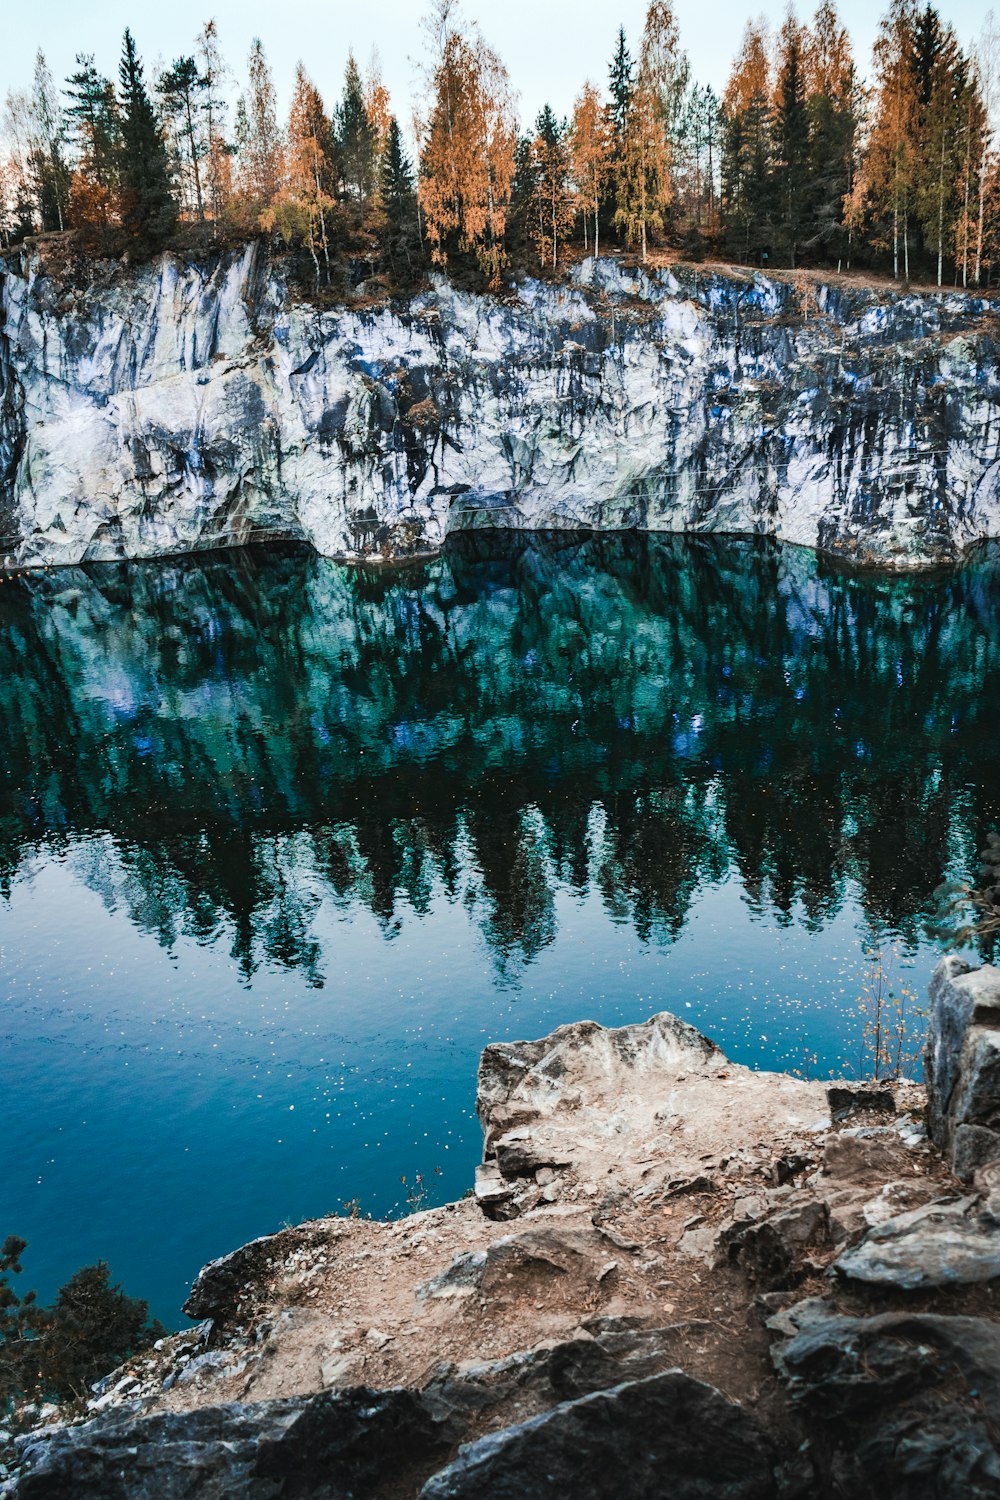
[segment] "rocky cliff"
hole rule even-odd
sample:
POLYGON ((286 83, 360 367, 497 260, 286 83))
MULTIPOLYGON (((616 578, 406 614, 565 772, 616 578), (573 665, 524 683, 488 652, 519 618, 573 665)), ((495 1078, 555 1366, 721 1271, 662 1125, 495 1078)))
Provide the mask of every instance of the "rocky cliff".
POLYGON ((392 1222, 340 1217, 317 1220, 250 1243, 203 1268, 185 1309, 200 1326, 169 1338, 98 1383, 87 1403, 35 1413, 36 1429, 0 1444, 0 1496, 12 1500, 414 1500, 826 1500, 994 1500, 1000 1492, 1000 1328, 1000 1136, 993 1131, 1000 1103, 995 1020, 1000 1011, 1000 971, 943 962, 935 976, 928 1051, 931 1134, 947 1151, 951 1133, 975 1122, 977 1164, 959 1186, 924 1129, 925 1090, 917 1085, 833 1085, 738 1067, 684 1021, 665 1013, 612 1031, 583 1021, 536 1041, 494 1044, 483 1053, 477 1098, 485 1149, 473 1196, 392 1222))
POLYGON ((526 280, 499 299, 459 292, 442 280, 408 302, 321 311, 294 298, 281 266, 254 246, 198 264, 167 255, 142 268, 96 268, 84 284, 50 274, 37 259, 10 257, 0 267, 4 327, 0 339, 0 559, 18 566, 159 555, 268 536, 304 538, 331 557, 434 550, 449 532, 482 526, 765 533, 865 562, 905 569, 942 563, 1000 529, 1000 378, 995 303, 959 294, 902 295, 816 281, 683 267, 647 274, 614 260, 584 261, 561 286, 526 280))

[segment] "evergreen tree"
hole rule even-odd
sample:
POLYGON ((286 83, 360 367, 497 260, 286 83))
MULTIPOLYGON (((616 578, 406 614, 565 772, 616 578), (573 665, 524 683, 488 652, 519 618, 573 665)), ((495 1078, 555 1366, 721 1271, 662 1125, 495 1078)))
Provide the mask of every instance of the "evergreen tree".
POLYGON ((343 96, 336 115, 336 135, 340 151, 345 189, 348 194, 364 202, 372 196, 376 183, 376 138, 366 104, 361 75, 352 52, 346 65, 343 96))
POLYGON ((846 249, 849 258, 851 243, 845 229, 847 203, 853 191, 855 172, 855 149, 860 108, 860 96, 848 34, 840 22, 833 0, 821 0, 813 23, 807 59, 807 107, 809 118, 810 244, 828 255, 840 257, 846 249))
POLYGON ((736 60, 723 99, 723 150, 722 173, 723 214, 733 248, 745 259, 765 253, 773 233, 772 168, 773 149, 770 101, 770 65, 766 35, 760 26, 748 22, 740 54, 736 60))
POLYGON ((167 153, 161 129, 144 84, 143 71, 130 31, 126 28, 119 71, 119 86, 121 117, 121 159, 120 176, 122 225, 140 250, 152 251, 162 247, 176 225, 177 209, 171 190, 167 153))
POLYGON ((9 1236, 0 1247, 0 1413, 11 1403, 24 1398, 65 1400, 85 1395, 93 1381, 167 1333, 160 1323, 149 1319, 147 1302, 127 1296, 119 1286, 111 1286, 108 1264, 101 1262, 77 1271, 60 1290, 52 1307, 40 1306, 33 1290, 19 1295, 10 1283, 11 1275, 22 1275, 22 1257, 28 1243, 18 1236, 9 1236))
POLYGON ((189 56, 180 58, 159 78, 159 89, 167 114, 177 121, 178 134, 184 145, 186 164, 190 169, 197 217, 202 222, 205 217, 200 164, 206 150, 201 115, 204 109, 209 79, 200 72, 194 58, 189 56))
POLYGON ((615 54, 609 67, 609 85, 611 98, 610 116, 616 142, 619 146, 624 138, 633 87, 634 64, 627 45, 624 27, 619 27, 615 54))
POLYGON ((67 80, 66 95, 69 100, 65 112, 70 137, 74 141, 82 172, 109 194, 117 188, 121 123, 117 99, 110 81, 97 72, 92 54, 77 54, 77 71, 67 80))
POLYGON ((390 116, 385 147, 380 165, 380 194, 384 211, 391 230, 397 232, 413 219, 415 210, 415 181, 412 166, 403 148, 401 132, 395 116, 390 116))
POLYGON ((791 267, 795 268, 797 248, 806 232, 810 186, 808 118, 802 29, 791 14, 784 24, 779 39, 778 75, 774 111, 774 187, 780 237, 791 267))
POLYGON ((405 260, 408 271, 412 274, 417 251, 416 220, 417 205, 414 172, 403 146, 401 131, 395 116, 390 116, 379 170, 379 196, 385 224, 385 245, 391 268, 395 272, 401 260, 405 260))
POLYGON ((548 261, 554 269, 558 265, 558 243, 568 235, 575 213, 568 191, 568 170, 569 158, 566 141, 566 126, 558 120, 547 103, 538 115, 534 142, 536 211, 534 217, 534 237, 542 265, 548 261))

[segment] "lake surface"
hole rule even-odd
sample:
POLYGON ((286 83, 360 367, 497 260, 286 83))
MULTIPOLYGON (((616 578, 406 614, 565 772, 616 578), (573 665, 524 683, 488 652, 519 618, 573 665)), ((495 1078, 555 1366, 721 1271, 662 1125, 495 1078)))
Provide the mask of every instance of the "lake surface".
POLYGON ((582 1016, 617 1025, 670 1008, 711 1034, 736 1061, 821 1074, 863 1066, 858 998, 871 941, 921 997, 937 953, 923 926, 943 875, 972 872, 987 830, 1000 822, 1000 568, 992 555, 953 574, 909 580, 843 576, 805 551, 745 540, 477 537, 427 565, 352 571, 297 549, 256 549, 168 563, 98 567, 8 578, 0 588, 0 1141, 0 1231, 27 1237, 26 1278, 46 1298, 77 1266, 103 1256, 127 1288, 171 1324, 201 1263, 283 1223, 357 1204, 376 1215, 400 1209, 418 1172, 439 1202, 468 1188, 481 1145, 473 1110, 477 1056, 487 1040, 537 1035, 582 1016))

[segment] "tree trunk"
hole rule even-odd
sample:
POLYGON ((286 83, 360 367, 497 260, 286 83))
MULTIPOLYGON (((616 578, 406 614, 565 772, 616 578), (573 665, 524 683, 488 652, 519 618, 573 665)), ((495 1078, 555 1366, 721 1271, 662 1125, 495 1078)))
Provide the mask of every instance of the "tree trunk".
POLYGON ((204 213, 201 184, 191 110, 190 93, 185 96, 188 142, 192 163, 195 185, 197 210, 199 222, 204 222, 204 213))
POLYGON ((938 243, 937 266, 937 284, 940 289, 942 284, 943 266, 943 233, 944 211, 944 169, 945 151, 944 134, 942 132, 941 148, 939 162, 938 204, 938 243))

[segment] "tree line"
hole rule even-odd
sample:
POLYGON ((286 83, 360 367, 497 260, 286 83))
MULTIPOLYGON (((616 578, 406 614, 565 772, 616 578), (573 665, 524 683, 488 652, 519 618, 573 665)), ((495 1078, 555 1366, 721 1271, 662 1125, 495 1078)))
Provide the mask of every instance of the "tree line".
POLYGON ((0 243, 13 244, 33 235, 71 230, 85 250, 143 256, 200 231, 217 239, 267 233, 295 250, 315 288, 335 285, 359 266, 401 284, 437 264, 497 283, 505 267, 557 270, 564 258, 616 246, 640 255, 714 256, 763 265, 863 267, 980 287, 995 281, 1000 261, 1000 33, 990 13, 977 44, 966 48, 932 4, 893 0, 880 25, 868 80, 862 75, 833 0, 821 0, 810 24, 790 12, 775 36, 761 22, 749 21, 722 96, 693 79, 670 0, 651 0, 634 51, 620 28, 602 87, 587 80, 565 120, 546 104, 528 130, 519 123, 514 90, 502 60, 451 0, 434 0, 424 25, 426 53, 419 108, 403 130, 374 58, 364 74, 351 54, 332 109, 299 63, 287 119, 280 120, 273 74, 260 39, 253 42, 237 99, 214 21, 207 22, 190 51, 148 80, 129 30, 124 36, 116 84, 84 53, 60 89, 40 51, 31 87, 7 94, 0 174, 0 243))

